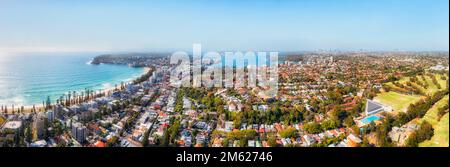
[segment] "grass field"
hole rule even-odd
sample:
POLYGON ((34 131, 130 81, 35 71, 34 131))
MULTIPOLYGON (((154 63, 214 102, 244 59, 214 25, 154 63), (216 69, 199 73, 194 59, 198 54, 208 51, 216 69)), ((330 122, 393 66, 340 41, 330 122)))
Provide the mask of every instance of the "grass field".
POLYGON ((447 95, 433 106, 420 121, 420 122, 425 121, 425 120, 431 124, 435 130, 434 131, 434 135, 431 140, 425 141, 419 144, 419 146, 424 147, 448 147, 449 145, 449 115, 448 113, 442 117, 440 121, 438 121, 438 109, 446 104, 448 104, 449 96, 447 95))
POLYGON ((446 96, 435 104, 431 109, 427 111, 426 115, 422 118, 420 122, 424 121, 425 120, 431 124, 435 128, 436 128, 435 126, 439 123, 438 118, 438 109, 446 104, 448 104, 449 97, 448 95, 446 96))
MULTIPOLYGON (((449 115, 448 113, 442 117, 440 121, 438 121, 438 109, 448 103, 449 97, 448 95, 442 99, 435 104, 431 109, 427 111, 426 115, 422 119, 418 119, 412 120, 419 124, 425 120, 433 125, 434 131, 434 135, 431 140, 426 141, 419 144, 420 147, 449 147, 449 115)), ((415 103, 421 99, 421 96, 409 95, 399 93, 391 91, 392 92, 383 92, 377 95, 376 100, 386 105, 390 106, 395 110, 393 112, 406 111, 409 105, 415 103)), ((442 89, 440 89, 433 83, 431 77, 425 75, 425 81, 429 88, 426 89, 414 83, 411 83, 418 87, 424 92, 429 95, 432 95, 437 92, 445 89, 446 85, 446 81, 441 79, 441 75, 435 74, 436 78, 438 82, 442 89)), ((398 82, 405 85, 410 79, 409 77, 402 77, 398 82)), ((387 86, 395 87, 398 89, 402 89, 397 87, 392 83, 386 83, 387 86)), ((421 76, 416 76, 422 83, 423 81, 421 76)))
POLYGON ((391 106, 393 108, 394 112, 402 112, 406 111, 407 107, 411 104, 415 103, 421 99, 421 96, 407 95, 406 95, 390 91, 392 92, 385 92, 378 94, 375 98, 375 100, 385 105, 391 106))
MULTIPOLYGON (((426 82, 425 82, 428 86, 428 88, 426 89, 417 84, 413 83, 412 84, 418 87, 427 94, 430 95, 431 95, 437 92, 438 91, 445 89, 446 85, 446 81, 441 79, 441 76, 443 75, 438 74, 434 74, 438 82, 441 87, 441 89, 437 89, 439 88, 432 82, 432 78, 427 75, 424 76, 426 82)), ((405 85, 407 81, 410 81, 410 77, 402 77, 398 82, 405 85)), ((419 75, 416 77, 420 80, 418 81, 424 82, 421 75, 419 75)), ((395 87, 392 83, 387 83, 387 85, 395 87)))
MULTIPOLYGON (((395 112, 402 112, 406 111, 407 107, 411 104, 415 103, 421 99, 421 96, 415 95, 408 95, 392 91, 388 92, 383 92, 379 94, 374 99, 386 105, 388 105, 392 107, 395 112)), ((418 87, 424 92, 429 95, 431 95, 437 92, 438 91, 445 89, 446 85, 446 81, 441 79, 442 75, 438 74, 433 74, 435 75, 437 80, 441 87, 439 90, 435 84, 434 85, 430 76, 424 75, 426 83, 428 84, 428 88, 426 89, 414 83, 411 83, 418 87)), ((410 77, 402 77, 398 82, 402 84, 406 85, 406 82, 410 81, 410 77)), ((399 89, 403 89, 402 88, 396 87, 394 84, 390 82, 391 83, 386 83, 385 85, 399 89)), ((418 81, 424 82, 421 76, 420 75, 416 77, 420 80, 418 81)))
MULTIPOLYGON (((389 82, 389 83, 384 84, 393 88, 399 89, 405 91, 406 91, 406 89, 395 86, 393 83, 389 82)), ((404 83, 400 81, 398 81, 401 83, 404 83)))
POLYGON ((440 79, 441 75, 435 75, 436 78, 438 82, 441 87, 441 89, 438 89, 436 85, 434 84, 433 84, 432 80, 429 76, 425 76, 426 82, 429 86, 426 90, 425 92, 428 94, 432 94, 440 90, 441 90, 445 89, 446 85, 445 86, 446 82, 446 81, 440 79))
POLYGON ((440 122, 435 126, 434 135, 430 140, 426 141, 423 142, 418 145, 421 147, 449 147, 449 113, 448 113, 442 117, 440 122))

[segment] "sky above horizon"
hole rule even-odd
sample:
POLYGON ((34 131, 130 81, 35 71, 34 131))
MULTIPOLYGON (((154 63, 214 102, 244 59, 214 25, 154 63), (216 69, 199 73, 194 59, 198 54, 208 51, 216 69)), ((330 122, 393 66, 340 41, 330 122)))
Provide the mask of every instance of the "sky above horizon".
POLYGON ((199 43, 207 50, 301 51, 322 49, 328 50, 409 51, 449 51, 449 0, 443 0, 287 0, 250 0, 246 1, 232 0, 163 0, 141 1, 97 0, 99 1, 83 0, 0 0, 0 51, 7 52, 70 51, 157 51, 190 50, 194 43, 199 43))

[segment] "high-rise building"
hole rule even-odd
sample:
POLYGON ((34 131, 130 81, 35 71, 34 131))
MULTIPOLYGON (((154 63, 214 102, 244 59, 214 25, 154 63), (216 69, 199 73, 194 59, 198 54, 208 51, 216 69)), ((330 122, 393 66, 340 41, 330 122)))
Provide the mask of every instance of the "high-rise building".
POLYGON ((44 138, 45 124, 46 115, 42 112, 39 112, 35 115, 34 115, 32 127, 33 127, 33 140, 37 140, 42 139, 44 138))
POLYGON ((86 127, 79 123, 76 123, 72 125, 72 137, 80 143, 84 143, 86 139, 86 136, 87 132, 86 127))
POLYGON ((56 118, 61 119, 63 115, 62 112, 63 108, 62 105, 57 104, 56 106, 55 104, 54 111, 54 118, 56 118))
POLYGON ((48 121, 49 122, 53 122, 55 117, 55 112, 52 110, 47 110, 46 114, 48 121))

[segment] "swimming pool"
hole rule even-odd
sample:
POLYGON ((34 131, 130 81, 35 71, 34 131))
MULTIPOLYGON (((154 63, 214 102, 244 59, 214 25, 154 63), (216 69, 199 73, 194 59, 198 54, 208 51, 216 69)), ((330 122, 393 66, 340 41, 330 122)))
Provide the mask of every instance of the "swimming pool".
POLYGON ((364 124, 364 125, 369 124, 374 121, 382 119, 380 117, 375 115, 371 115, 371 116, 366 117, 360 121, 364 124))

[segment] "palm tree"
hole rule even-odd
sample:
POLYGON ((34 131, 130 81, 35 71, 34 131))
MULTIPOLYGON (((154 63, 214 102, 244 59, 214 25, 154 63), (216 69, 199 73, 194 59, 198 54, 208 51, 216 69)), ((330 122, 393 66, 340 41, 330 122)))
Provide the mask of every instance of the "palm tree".
POLYGON ((46 108, 50 108, 51 104, 50 96, 48 96, 47 99, 46 104, 46 108))
POLYGON ((59 103, 57 103, 61 105, 63 102, 63 96, 60 96, 58 102, 59 100, 59 103))
POLYGON ((86 87, 85 89, 85 100, 86 102, 89 98, 89 91, 86 87))
POLYGON ((76 98, 77 94, 76 96, 76 91, 73 91, 73 103, 76 103, 76 98))
POLYGON ((68 105, 70 105, 71 97, 71 92, 69 90, 68 95, 68 105))
POLYGON ((91 98, 91 90, 88 89, 87 92, 87 100, 88 102, 91 98))

